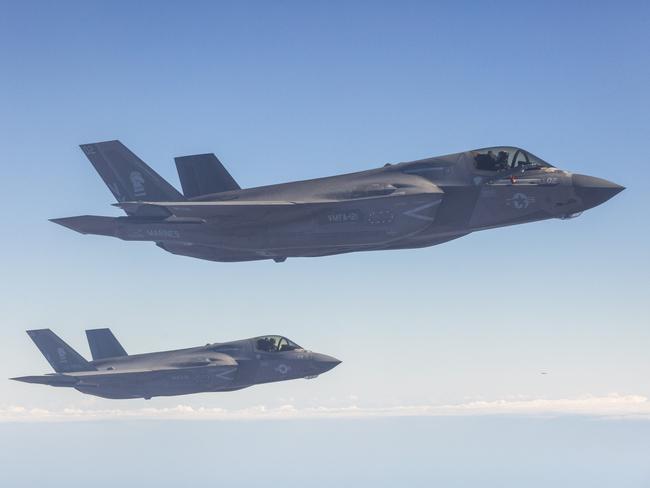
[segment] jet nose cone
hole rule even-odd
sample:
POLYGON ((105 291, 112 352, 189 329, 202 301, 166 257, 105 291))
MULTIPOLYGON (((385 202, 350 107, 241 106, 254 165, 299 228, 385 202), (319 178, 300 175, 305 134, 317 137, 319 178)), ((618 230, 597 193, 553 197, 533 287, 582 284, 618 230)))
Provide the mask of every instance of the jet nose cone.
POLYGON ((572 177, 573 185, 577 195, 582 201, 583 206, 585 210, 600 205, 626 188, 610 181, 603 179, 586 175, 574 174, 572 177))
POLYGON ((313 367, 317 370, 319 374, 326 372, 332 369, 341 363, 341 361, 334 357, 323 354, 318 353, 314 353, 312 359, 312 363, 313 367))

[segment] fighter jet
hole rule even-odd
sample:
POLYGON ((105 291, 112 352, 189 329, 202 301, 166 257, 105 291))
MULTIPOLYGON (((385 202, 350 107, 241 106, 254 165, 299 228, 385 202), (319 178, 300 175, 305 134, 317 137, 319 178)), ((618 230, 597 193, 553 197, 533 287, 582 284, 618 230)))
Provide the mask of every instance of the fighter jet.
POLYGON ((401 249, 427 247, 456 239, 476 231, 552 218, 569 219, 610 199, 625 188, 607 180, 569 172, 555 167, 529 152, 518 147, 492 147, 414 161, 385 165, 381 168, 330 177, 243 189, 235 181, 214 154, 202 154, 175 158, 183 193, 179 192, 117 140, 81 145, 82 149, 118 201, 114 205, 126 211, 127 217, 82 216, 56 219, 52 221, 84 234, 106 235, 132 241, 151 241, 170 253, 215 261, 242 261, 271 259, 281 263, 288 257, 313 257, 360 251, 401 249))
POLYGON ((74 388, 82 393, 112 399, 151 398, 155 396, 171 396, 207 392, 221 392, 239 390, 253 385, 302 378, 313 378, 332 369, 341 362, 336 358, 306 350, 285 337, 272 335, 224 343, 214 343, 192 348, 142 354, 128 355, 109 329, 88 329, 86 333, 93 360, 89 362, 49 329, 27 330, 28 334, 45 357, 56 373, 37 376, 10 378, 22 382, 74 388))

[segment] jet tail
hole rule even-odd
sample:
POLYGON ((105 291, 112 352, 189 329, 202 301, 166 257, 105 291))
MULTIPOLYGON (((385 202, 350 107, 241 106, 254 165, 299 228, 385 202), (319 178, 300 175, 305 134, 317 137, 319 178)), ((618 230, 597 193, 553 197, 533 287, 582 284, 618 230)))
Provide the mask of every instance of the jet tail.
POLYGON ((49 329, 41 329, 37 330, 28 330, 27 333, 34 342, 56 373, 64 373, 84 371, 96 371, 97 369, 88 362, 83 357, 49 329))
POLYGON ((114 336, 110 329, 106 328, 102 328, 100 329, 96 329, 86 330, 86 334, 93 360, 98 360, 113 357, 127 356, 128 355, 122 346, 114 336))
POLYGON ((184 156, 174 158, 185 198, 191 198, 211 194, 242 189, 214 154, 210 153, 208 154, 203 154, 184 156))
POLYGON ((140 159, 118 140, 101 142, 81 145, 81 149, 93 165, 105 183, 119 202, 126 201, 181 201, 185 198, 171 185, 140 159))

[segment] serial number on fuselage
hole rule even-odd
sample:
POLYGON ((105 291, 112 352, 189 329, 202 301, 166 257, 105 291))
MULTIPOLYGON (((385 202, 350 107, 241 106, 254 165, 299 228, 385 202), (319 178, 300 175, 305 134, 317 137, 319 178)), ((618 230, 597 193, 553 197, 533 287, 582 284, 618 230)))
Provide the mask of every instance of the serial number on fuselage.
POLYGON ((334 224, 353 223, 357 223, 361 222, 363 217, 361 211, 357 210, 352 210, 348 211, 330 212, 321 215, 319 222, 322 224, 334 224))

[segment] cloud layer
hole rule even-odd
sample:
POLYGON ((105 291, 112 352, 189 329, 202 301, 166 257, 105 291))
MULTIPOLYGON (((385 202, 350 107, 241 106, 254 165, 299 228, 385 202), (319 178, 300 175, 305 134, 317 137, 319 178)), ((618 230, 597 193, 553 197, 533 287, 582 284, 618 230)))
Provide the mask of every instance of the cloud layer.
POLYGON ((136 419, 203 420, 272 420, 295 419, 351 418, 467 416, 506 415, 531 416, 552 416, 575 415, 624 418, 650 418, 650 401, 646 396, 613 394, 605 396, 590 396, 568 399, 515 399, 487 401, 472 401, 458 404, 438 405, 433 404, 380 407, 366 407, 355 405, 340 407, 308 407, 300 408, 289 404, 277 407, 268 407, 261 405, 244 409, 228 409, 182 405, 165 408, 107 409, 77 408, 65 408, 61 410, 53 410, 15 406, 0 408, 0 422, 73 421, 136 419))

